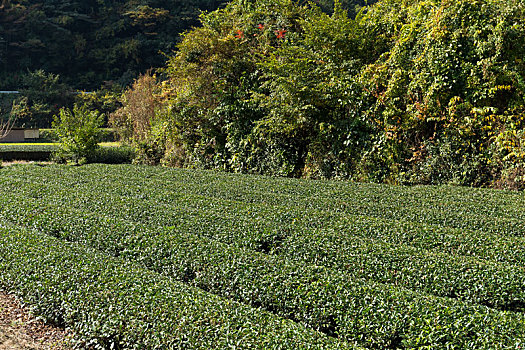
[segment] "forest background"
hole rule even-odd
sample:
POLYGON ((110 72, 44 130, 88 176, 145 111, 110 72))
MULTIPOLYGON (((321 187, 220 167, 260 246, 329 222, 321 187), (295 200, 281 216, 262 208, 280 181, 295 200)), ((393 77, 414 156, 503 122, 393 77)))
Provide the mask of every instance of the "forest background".
POLYGON ((525 1, 468 0, 460 2, 444 0, 383 0, 365 7, 363 2, 307 3, 288 0, 178 1, 3 1, 0 10, 0 90, 20 90, 21 94, 3 102, 4 109, 18 116, 18 123, 34 127, 48 127, 61 108, 78 101, 105 114, 106 122, 115 127, 122 139, 137 149, 137 162, 189 167, 218 168, 229 171, 283 176, 350 179, 360 181, 418 184, 454 184, 521 189, 525 183, 524 93, 525 89, 525 1), (80 90, 96 91, 91 94, 75 94, 80 90))

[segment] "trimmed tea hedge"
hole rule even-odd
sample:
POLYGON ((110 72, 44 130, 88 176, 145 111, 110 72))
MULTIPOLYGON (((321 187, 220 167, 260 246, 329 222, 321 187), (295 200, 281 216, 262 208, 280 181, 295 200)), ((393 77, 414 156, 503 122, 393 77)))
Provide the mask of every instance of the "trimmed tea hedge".
MULTIPOLYGON (((155 183, 157 169, 152 168, 150 174, 143 172, 144 168, 137 166, 137 172, 143 175, 142 181, 125 181, 126 186, 120 186, 122 182, 115 180, 115 173, 129 173, 131 169, 118 167, 118 171, 97 166, 90 166, 86 172, 81 169, 77 172, 72 172, 62 168, 46 167, 47 169, 31 170, 31 174, 26 174, 22 171, 6 171, 9 181, 3 186, 17 188, 12 182, 12 178, 29 179, 45 186, 42 193, 54 191, 53 179, 60 178, 59 189, 65 185, 75 189, 79 193, 89 192, 96 189, 113 197, 129 197, 133 199, 148 200, 151 206, 170 204, 180 206, 183 200, 185 207, 198 207, 210 214, 214 212, 224 221, 240 221, 237 213, 243 211, 252 213, 248 223, 243 223, 249 230, 254 230, 254 226, 265 228, 259 221, 263 218, 283 224, 283 218, 293 218, 295 230, 299 230, 302 223, 310 228, 332 228, 341 234, 380 239, 389 242, 414 246, 423 249, 514 264, 521 264, 525 262, 525 241, 522 237, 501 235, 497 233, 467 229, 457 229, 399 219, 386 220, 379 218, 341 212, 307 209, 289 206, 266 205, 258 203, 250 203, 221 199, 194 194, 191 186, 199 187, 199 182, 193 184, 190 179, 170 187, 168 182, 165 186, 157 182, 156 189, 151 189, 151 183, 155 183)), ((509 193, 492 191, 500 196, 508 198, 509 193)), ((164 172, 177 174, 183 170, 164 170, 164 172)))
MULTIPOLYGON (((348 215, 358 214, 385 220, 405 220, 437 226, 481 231, 520 237, 525 237, 525 212, 519 209, 523 206, 523 197, 517 193, 480 189, 465 189, 453 187, 401 187, 381 185, 363 184, 358 185, 332 181, 312 181, 288 179, 279 179, 202 171, 192 171, 181 169, 150 168, 125 165, 112 170, 91 166, 75 171, 59 170, 62 176, 72 175, 72 179, 86 177, 90 182, 97 181, 97 176, 103 176, 107 181, 108 186, 117 186, 123 181, 130 187, 142 186, 141 192, 156 198, 159 186, 173 192, 173 188, 181 192, 204 196, 211 199, 240 201, 248 203, 258 203, 265 206, 279 206, 337 212, 348 215)), ((58 170, 48 169, 43 174, 50 174, 58 170)))
POLYGON ((22 160, 35 161, 46 161, 50 159, 52 153, 57 147, 53 145, 36 145, 28 144, 26 145, 0 145, 0 159, 4 161, 22 160))
POLYGON ((113 147, 109 146, 100 146, 96 151, 93 157, 88 158, 88 162, 92 163, 113 164, 120 164, 131 163, 135 156, 135 152, 133 148, 126 146, 113 147))
MULTIPOLYGON (((53 152, 57 150, 57 145, 34 145, 29 143, 25 145, 7 145, 9 144, 0 145, 0 159, 4 161, 22 160, 33 161, 47 161, 51 159, 53 152)), ((123 146, 119 147, 111 147, 103 146, 98 148, 95 154, 88 161, 92 163, 115 164, 119 164, 130 163, 134 157, 134 151, 132 148, 123 146)))
MULTIPOLYGON (((469 189, 445 186, 419 186, 411 187, 365 184, 355 184, 332 181, 314 181, 290 179, 279 179, 257 176, 247 176, 214 172, 163 168, 153 169, 126 166, 108 175, 109 183, 118 183, 123 180, 128 184, 139 183, 143 185, 146 192, 157 187, 159 183, 168 188, 175 188, 212 198, 227 199, 267 205, 280 205, 338 211, 352 214, 356 212, 365 215, 388 219, 396 219, 403 218, 435 225, 479 230, 521 236, 525 234, 525 214, 520 208, 523 204, 523 198, 519 194, 485 189, 469 189)), ((86 175, 105 171, 102 169, 85 168, 86 175)))
POLYGON ((432 348, 516 348, 524 345, 525 271, 520 267, 524 260, 525 245, 520 226, 511 227, 523 218, 522 204, 516 194, 449 188, 401 188, 276 179, 147 167, 92 165, 81 167, 46 166, 38 167, 24 165, 0 169, 0 222, 11 222, 41 230, 62 240, 74 241, 114 256, 115 261, 131 261, 157 273, 220 296, 258 307, 343 340, 356 341, 365 346, 379 348, 425 347, 432 348), (438 220, 430 224, 416 221, 424 214, 438 220), (493 222, 485 231, 472 221, 493 222), (348 211, 360 207, 366 215, 348 211), (498 311, 478 304, 511 311, 498 311), (454 220, 450 226, 440 220, 454 220), (502 230, 495 229, 501 223, 502 230))
POLYGON ((347 349, 353 346, 307 329, 296 323, 275 317, 269 313, 226 300, 184 285, 120 259, 113 258, 75 244, 69 244, 52 237, 17 227, 0 226, 0 285, 14 291, 40 315, 55 323, 66 325, 72 329, 84 346, 99 349, 222 349, 230 348, 261 349, 347 349))
POLYGON ((513 344, 519 344, 525 340, 525 325, 523 317, 494 311, 486 308, 469 306, 456 301, 422 295, 391 285, 378 284, 315 265, 294 263, 278 257, 272 257, 181 232, 150 228, 145 226, 92 213, 84 213, 50 205, 40 211, 35 204, 18 205, 14 203, 10 214, 5 210, 3 214, 26 225, 35 227, 67 240, 78 241, 132 261, 140 262, 147 267, 213 293, 255 306, 260 306, 278 315, 299 321, 327 334, 351 341, 356 340, 368 347, 379 348, 413 347, 425 345, 436 347, 447 345, 462 348, 479 348, 489 344, 505 346, 512 334, 513 344), (472 324, 467 331, 464 324, 472 324), (484 333, 484 329, 493 329, 488 333, 484 333), (376 310, 389 310, 383 313, 376 310))
MULTIPOLYGON (((392 283, 418 291, 444 297, 450 297, 503 310, 525 311, 525 271, 515 265, 506 265, 455 255, 444 254, 404 245, 393 244, 349 234, 343 236, 337 228, 327 227, 309 227, 309 222, 294 222, 282 217, 287 214, 264 211, 251 215, 252 207, 246 209, 233 203, 223 205, 216 203, 212 206, 201 198, 179 196, 179 206, 167 205, 146 199, 114 195, 93 189, 89 194, 74 192, 67 186, 62 189, 62 196, 56 190, 54 196, 48 195, 42 205, 49 203, 54 197, 58 206, 49 213, 64 204, 96 213, 104 212, 111 216, 143 223, 153 227, 171 227, 180 232, 193 233, 239 246, 280 255, 288 259, 307 264, 316 264, 338 269, 357 278, 365 278, 384 283, 392 283)), ((78 214, 63 213, 56 216, 52 221, 57 222, 63 217, 67 221, 78 214)), ((21 212, 37 212, 39 205, 35 203, 35 207, 21 212)), ((19 217, 15 220, 24 220, 19 217)))

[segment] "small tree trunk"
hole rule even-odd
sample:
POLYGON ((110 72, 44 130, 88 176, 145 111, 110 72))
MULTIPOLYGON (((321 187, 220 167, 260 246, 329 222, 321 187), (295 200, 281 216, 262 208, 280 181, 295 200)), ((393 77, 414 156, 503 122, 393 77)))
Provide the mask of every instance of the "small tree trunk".
POLYGON ((15 123, 17 118, 15 117, 10 116, 8 120, 5 122, 1 122, 0 125, 0 140, 6 137, 12 129, 15 123))

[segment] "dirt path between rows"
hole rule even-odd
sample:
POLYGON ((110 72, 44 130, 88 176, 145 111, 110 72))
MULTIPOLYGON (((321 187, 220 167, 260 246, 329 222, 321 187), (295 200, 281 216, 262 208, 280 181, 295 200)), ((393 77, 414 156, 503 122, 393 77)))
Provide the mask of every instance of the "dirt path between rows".
POLYGON ((62 329, 46 325, 41 321, 36 319, 29 314, 28 310, 22 307, 13 296, 4 293, 0 291, 0 350, 67 350, 68 348, 65 344, 67 337, 67 333, 62 329))

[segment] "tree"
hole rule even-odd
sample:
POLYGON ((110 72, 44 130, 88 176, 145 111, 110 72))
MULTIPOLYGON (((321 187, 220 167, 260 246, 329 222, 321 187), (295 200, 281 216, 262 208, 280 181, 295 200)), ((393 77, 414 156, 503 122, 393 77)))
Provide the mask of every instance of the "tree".
POLYGON ((98 146, 97 139, 97 135, 98 129, 103 125, 103 117, 96 111, 90 111, 84 106, 75 105, 72 111, 63 107, 55 118, 53 125, 55 132, 59 139, 60 144, 58 150, 55 155, 55 159, 59 161, 71 161, 78 165, 83 164, 94 158, 98 146))
POLYGON ((0 140, 4 138, 9 134, 16 122, 16 117, 13 116, 13 114, 10 114, 9 118, 5 121, 0 122, 0 140))
POLYGON ((114 1, 78 0, 1 0, 0 7, 0 89, 18 89, 21 75, 28 71, 44 70, 61 76, 64 82, 78 89, 94 90, 107 81, 114 81, 124 86, 130 84, 141 73, 164 64, 166 58, 161 52, 170 53, 179 41, 179 34, 197 24, 200 10, 214 10, 224 2, 223 0, 186 0, 178 1, 156 0, 118 0, 114 1))

